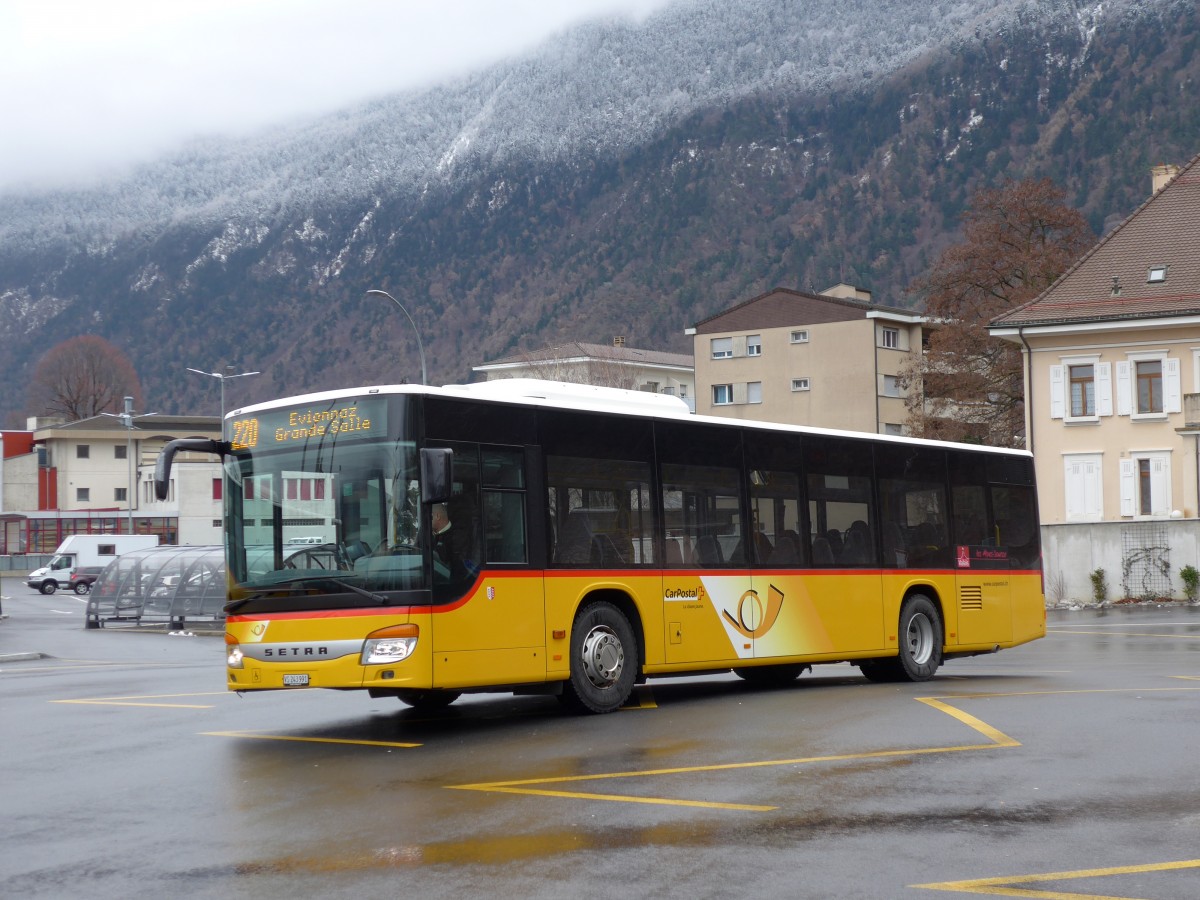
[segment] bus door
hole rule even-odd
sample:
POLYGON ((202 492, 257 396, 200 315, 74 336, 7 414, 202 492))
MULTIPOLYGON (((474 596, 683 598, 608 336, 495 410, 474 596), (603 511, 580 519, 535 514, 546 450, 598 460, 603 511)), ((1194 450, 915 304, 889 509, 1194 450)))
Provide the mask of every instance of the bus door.
POLYGON ((736 612, 736 623, 742 634, 753 638, 755 658, 762 658, 826 652, 831 648, 831 642, 803 569, 807 555, 806 542, 800 537, 803 532, 801 480, 797 471, 764 467, 749 470, 750 514, 750 539, 746 542, 752 567, 751 595, 743 597, 736 612))
POLYGON ((435 682, 440 686, 467 686, 509 681, 536 681, 545 679, 545 612, 542 580, 529 574, 526 481, 523 448, 457 443, 445 445, 454 449, 453 492, 442 510, 426 508, 422 512, 430 542, 435 609, 432 616, 435 682))
POLYGON ((681 464, 663 465, 664 546, 663 573, 665 656, 667 663, 729 663, 754 657, 753 631, 744 626, 743 617, 753 623, 752 589, 738 487, 738 471, 731 467, 681 464))
POLYGON ((807 436, 804 441, 806 519, 803 543, 809 570, 795 604, 785 597, 785 609, 806 600, 806 616, 791 628, 802 636, 796 640, 806 653, 829 653, 885 647, 885 619, 872 456, 870 442, 807 436))
POLYGON ((1009 641, 1012 637, 1011 591, 1008 548, 1005 543, 1007 523, 997 522, 989 511, 988 498, 989 489, 983 484, 954 485, 954 529, 953 544, 958 620, 956 639, 947 634, 947 643, 966 645, 1009 641))

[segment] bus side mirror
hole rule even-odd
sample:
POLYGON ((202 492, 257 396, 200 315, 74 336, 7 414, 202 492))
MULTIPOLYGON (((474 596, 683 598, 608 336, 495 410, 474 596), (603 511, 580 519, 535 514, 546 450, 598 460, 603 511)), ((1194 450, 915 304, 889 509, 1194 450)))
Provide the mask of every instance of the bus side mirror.
POLYGON ((170 474, 174 456, 180 450, 212 453, 222 458, 233 451, 230 442, 196 438, 170 440, 162 449, 156 461, 154 477, 155 495, 159 501, 168 499, 170 474))
POLYGON ((420 452, 420 461, 422 492, 422 501, 427 504, 443 502, 449 499, 452 493, 453 471, 453 451, 448 448, 423 448, 420 452))

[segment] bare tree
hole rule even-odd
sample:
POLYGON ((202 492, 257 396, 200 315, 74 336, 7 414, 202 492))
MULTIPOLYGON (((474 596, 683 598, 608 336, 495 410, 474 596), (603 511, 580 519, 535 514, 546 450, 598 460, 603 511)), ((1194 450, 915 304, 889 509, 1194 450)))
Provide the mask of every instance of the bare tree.
POLYGON ((906 387, 910 431, 917 436, 1001 446, 1021 446, 1024 438, 1024 399, 1020 350, 1014 344, 991 337, 986 328, 992 319, 1042 293, 1096 240, 1082 214, 1064 204, 1064 192, 1047 179, 1007 183, 999 188, 978 191, 963 218, 965 241, 944 251, 927 276, 917 281, 912 289, 925 296, 925 310, 931 321, 925 353, 916 356, 902 377, 906 387))
POLYGON ((104 412, 120 413, 123 408, 122 397, 133 396, 135 406, 140 406, 142 401, 140 382, 131 362, 123 352, 103 338, 95 335, 83 335, 57 344, 45 353, 37 365, 30 383, 27 408, 31 414, 61 416, 72 422, 104 412))

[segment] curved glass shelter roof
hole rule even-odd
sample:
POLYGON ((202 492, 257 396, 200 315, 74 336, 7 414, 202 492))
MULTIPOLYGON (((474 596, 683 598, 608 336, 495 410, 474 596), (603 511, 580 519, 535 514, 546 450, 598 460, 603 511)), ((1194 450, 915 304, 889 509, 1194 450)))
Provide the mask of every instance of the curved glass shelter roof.
POLYGON ((226 593, 224 548, 218 544, 197 546, 164 546, 125 553, 107 567, 94 584, 89 595, 86 618, 88 628, 100 627, 104 622, 117 620, 179 624, 188 619, 222 619, 226 593))

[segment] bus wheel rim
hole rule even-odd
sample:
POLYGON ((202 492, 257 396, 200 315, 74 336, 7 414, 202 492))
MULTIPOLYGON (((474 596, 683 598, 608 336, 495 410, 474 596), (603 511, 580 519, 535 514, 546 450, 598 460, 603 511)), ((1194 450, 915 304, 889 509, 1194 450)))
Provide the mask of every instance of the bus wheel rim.
POLYGON ((910 657, 917 665, 923 665, 930 660, 933 650, 933 628, 929 618, 921 613, 913 616, 909 623, 907 631, 907 643, 910 657))
POLYGON ((594 628, 586 635, 583 641, 581 654, 585 676, 596 688, 607 688, 619 681, 624 665, 624 649, 620 640, 611 628, 602 625, 594 628))

